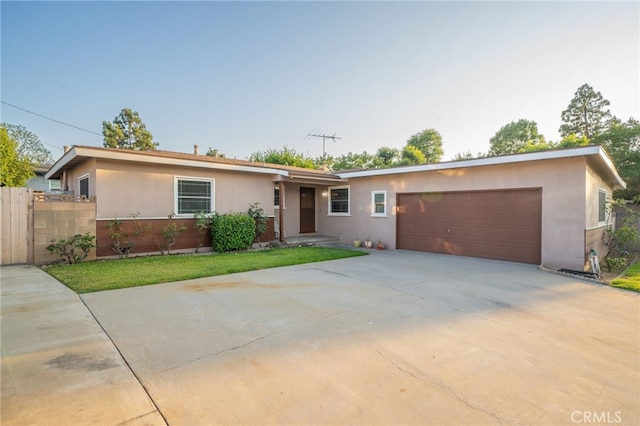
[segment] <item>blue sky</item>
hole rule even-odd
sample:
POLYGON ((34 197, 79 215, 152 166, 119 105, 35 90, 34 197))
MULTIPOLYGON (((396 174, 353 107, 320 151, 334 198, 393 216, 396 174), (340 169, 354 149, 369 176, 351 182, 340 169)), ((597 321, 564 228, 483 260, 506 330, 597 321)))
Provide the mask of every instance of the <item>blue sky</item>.
MULTIPOLYGON (((410 135, 431 127, 442 133, 446 161, 458 153, 488 151, 490 138, 505 124, 522 118, 535 121, 546 139, 559 140, 560 116, 581 84, 588 83, 610 100, 612 113, 623 119, 640 117, 640 4, 636 2, 110 2, 1 2, 1 101, 101 134, 103 120, 112 120, 125 106, 137 111, 162 149, 191 153, 196 143, 204 153, 210 146, 232 158, 246 158, 254 151, 287 146, 310 156, 322 155, 322 140, 306 137, 309 132, 335 134, 343 139, 326 143, 328 155, 367 151, 373 153, 382 146, 403 147, 410 135)), ((63 145, 102 145, 102 137, 67 127, 1 104, 2 121, 22 125, 38 135, 57 158, 63 145)))

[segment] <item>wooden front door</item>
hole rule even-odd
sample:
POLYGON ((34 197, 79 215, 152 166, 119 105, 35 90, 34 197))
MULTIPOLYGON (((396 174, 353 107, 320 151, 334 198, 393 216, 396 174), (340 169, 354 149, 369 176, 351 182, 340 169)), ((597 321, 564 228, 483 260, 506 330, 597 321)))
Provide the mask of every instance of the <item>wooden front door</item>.
POLYGON ((300 187, 300 233, 312 233, 316 231, 315 226, 315 188, 304 187, 300 187))

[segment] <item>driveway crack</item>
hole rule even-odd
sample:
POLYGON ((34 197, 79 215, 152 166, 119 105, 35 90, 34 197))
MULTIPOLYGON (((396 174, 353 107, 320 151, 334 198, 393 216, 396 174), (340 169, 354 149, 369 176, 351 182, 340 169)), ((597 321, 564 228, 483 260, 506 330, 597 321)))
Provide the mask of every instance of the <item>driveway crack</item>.
POLYGON ((427 383, 435 385, 448 392, 460 402, 469 408, 486 414, 496 420, 499 424, 503 424, 502 420, 495 414, 478 407, 471 405, 469 402, 462 398, 450 387, 437 380, 426 378, 404 368, 390 357, 379 350, 373 347, 369 343, 369 347, 375 351, 378 355, 387 361, 403 373, 417 380, 427 383))
POLYGON ((284 331, 278 331, 280 332, 265 335, 252 339, 244 343, 212 353, 207 354, 187 361, 166 369, 154 372, 154 374, 163 373, 176 369, 183 366, 206 358, 213 357, 229 352, 244 348, 255 343, 259 341, 282 333, 284 331))

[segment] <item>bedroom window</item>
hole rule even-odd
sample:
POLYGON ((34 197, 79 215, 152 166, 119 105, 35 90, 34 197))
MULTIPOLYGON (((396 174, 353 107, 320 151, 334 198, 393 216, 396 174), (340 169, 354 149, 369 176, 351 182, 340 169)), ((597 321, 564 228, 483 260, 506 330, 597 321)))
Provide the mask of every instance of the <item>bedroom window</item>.
POLYGON ((372 191, 371 196, 371 216, 383 217, 387 217, 386 202, 386 191, 372 191))
POLYGON ((329 214, 338 214, 347 215, 350 213, 349 192, 349 186, 344 186, 342 187, 334 187, 329 189, 329 214))
POLYGON ((177 214, 181 215, 186 214, 193 214, 202 211, 206 213, 210 213, 214 211, 214 179, 177 178, 175 179, 176 192, 176 199, 175 201, 177 214))

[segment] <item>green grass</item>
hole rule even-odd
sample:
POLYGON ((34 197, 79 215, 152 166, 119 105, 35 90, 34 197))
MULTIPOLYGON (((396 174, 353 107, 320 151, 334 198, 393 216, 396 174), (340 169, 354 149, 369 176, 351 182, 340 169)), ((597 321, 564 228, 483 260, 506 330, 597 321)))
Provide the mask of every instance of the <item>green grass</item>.
POLYGON ((348 249, 325 247, 298 247, 294 248, 278 248, 266 250, 217 254, 157 256, 87 262, 70 265, 58 265, 47 267, 45 271, 78 293, 85 293, 207 277, 278 267, 360 256, 367 253, 348 249))
POLYGON ((629 267, 625 272, 622 277, 612 280, 611 286, 625 289, 637 292, 640 292, 640 262, 636 262, 629 267))

